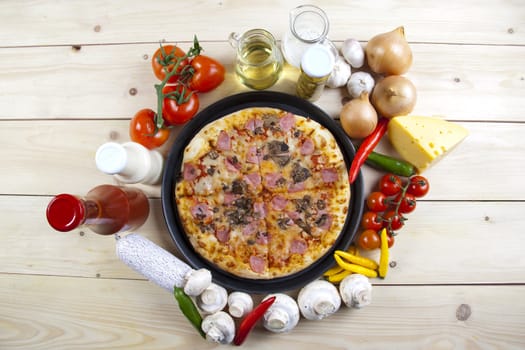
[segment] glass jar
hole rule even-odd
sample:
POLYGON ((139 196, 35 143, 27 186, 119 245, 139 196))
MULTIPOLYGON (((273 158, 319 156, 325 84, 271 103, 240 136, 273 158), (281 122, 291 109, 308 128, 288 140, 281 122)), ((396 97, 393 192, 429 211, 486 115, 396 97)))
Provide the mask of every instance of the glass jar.
POLYGON ((246 32, 241 35, 237 33, 231 33, 229 39, 230 44, 236 49, 235 72, 240 81, 247 87, 258 90, 262 90, 273 86, 278 80, 281 74, 283 65, 283 59, 279 48, 273 35, 269 32, 263 29, 253 29, 246 32))
POLYGON ((89 191, 84 198, 68 194, 60 194, 54 197, 47 206, 46 215, 49 223, 56 231, 67 232, 79 227, 85 226, 96 233, 103 235, 110 235, 119 232, 133 230, 143 225, 149 214, 149 200, 143 192, 135 188, 128 188, 111 185, 100 185, 89 191))
POLYGON ((320 45, 316 45, 309 48, 302 57, 301 64, 301 73, 298 79, 296 90, 297 95, 302 98, 312 102, 318 100, 322 93, 326 83, 333 69, 335 61, 333 56, 329 50, 324 46, 320 45))
POLYGON ((284 35, 281 45, 282 52, 285 59, 288 63, 300 69, 302 56, 311 46, 320 44, 324 46, 333 54, 334 58, 338 55, 337 47, 327 38, 329 27, 329 22, 326 13, 318 7, 313 5, 303 5, 297 7, 290 11, 289 18, 290 22, 289 29, 284 35))

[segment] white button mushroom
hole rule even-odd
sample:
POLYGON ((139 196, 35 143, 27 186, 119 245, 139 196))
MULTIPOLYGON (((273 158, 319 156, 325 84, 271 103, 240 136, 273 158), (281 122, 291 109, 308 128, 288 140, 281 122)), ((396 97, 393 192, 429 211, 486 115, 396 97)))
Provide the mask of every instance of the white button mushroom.
POLYGON ((295 300, 291 297, 282 293, 278 293, 267 296, 266 299, 272 296, 276 297, 275 301, 265 313, 263 323, 264 327, 268 330, 277 333, 282 333, 291 331, 299 322, 300 315, 298 306, 295 300))
POLYGON ((339 310, 341 303, 341 298, 337 289, 332 283, 324 280, 318 280, 311 282, 302 288, 298 296, 298 301, 300 312, 306 319, 313 320, 319 320, 331 315, 339 310))
POLYGON ((340 284, 339 289, 340 294, 343 301, 347 306, 357 308, 361 308, 370 304, 372 299, 372 286, 367 277, 363 275, 359 274, 351 274, 343 279, 340 284))
POLYGON ((212 277, 210 271, 206 269, 201 269, 197 270, 192 270, 185 276, 186 282, 184 286, 184 291, 187 295, 192 296, 196 296, 200 294, 207 288, 211 285, 212 281, 212 277))
POLYGON ((229 311, 230 315, 237 318, 241 318, 250 312, 253 308, 253 300, 251 296, 247 293, 241 292, 236 291, 231 293, 228 297, 228 303, 229 311))
POLYGON ((202 330, 206 333, 206 339, 210 341, 222 344, 228 344, 232 342, 234 338, 235 334, 235 324, 231 316, 225 312, 219 311, 215 313, 207 316, 203 320, 201 326, 202 330))
POLYGON ((196 299, 196 303, 200 310, 207 314, 212 314, 223 309, 226 305, 228 296, 226 289, 214 283, 212 283, 209 287, 204 290, 196 299))

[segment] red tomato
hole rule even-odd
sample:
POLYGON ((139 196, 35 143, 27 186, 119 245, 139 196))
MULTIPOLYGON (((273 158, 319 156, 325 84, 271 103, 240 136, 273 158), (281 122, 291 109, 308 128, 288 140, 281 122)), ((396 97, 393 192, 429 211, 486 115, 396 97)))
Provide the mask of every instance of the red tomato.
POLYGON ((399 213, 409 213, 415 210, 416 206, 416 199, 414 195, 410 193, 404 193, 406 194, 402 197, 400 193, 395 199, 396 203, 400 201, 399 207, 398 210, 399 213))
POLYGON ((380 179, 379 184, 379 188, 380 192, 381 192, 388 196, 394 195, 400 192, 402 185, 401 179, 397 176, 393 174, 386 174, 380 179))
POLYGON ((384 221, 383 222, 383 227, 387 228, 388 231, 396 231, 403 227, 404 223, 404 219, 401 215, 397 214, 394 210, 391 210, 386 212, 383 216, 384 221))
POLYGON ((429 189, 429 185, 428 181, 425 177, 418 175, 414 176, 412 176, 409 180, 408 189, 407 187, 407 192, 414 195, 416 197, 422 197, 426 195, 428 193, 429 189))
POLYGON ((385 194, 381 192, 372 192, 368 195, 367 200, 367 206, 371 211, 378 212, 382 212, 386 210, 388 205, 387 204, 387 198, 385 194))
MULTIPOLYGON (((186 55, 184 51, 178 47, 174 45, 165 45, 158 49, 157 49, 152 58, 152 68, 155 75, 158 79, 162 81, 166 77, 166 73, 172 71, 178 59, 186 55)), ((180 73, 184 66, 189 64, 189 59, 183 59, 180 63, 178 67, 176 72, 180 73)), ((179 77, 179 74, 175 74, 169 78, 168 82, 172 83, 176 83, 179 77)))
POLYGON ((194 69, 194 73, 192 77, 189 85, 192 90, 202 92, 207 92, 214 89, 222 83, 225 77, 225 70, 224 66, 212 58, 202 55, 198 55, 191 60, 191 65, 194 69))
POLYGON ((197 94, 187 89, 180 85, 166 85, 163 90, 164 95, 171 94, 173 98, 165 97, 163 103, 163 120, 169 125, 178 125, 183 124, 190 120, 197 112, 199 108, 199 99, 197 94))
POLYGON ((362 232, 359 237, 357 243, 358 244, 360 248, 367 250, 377 249, 381 246, 380 245, 381 240, 379 235, 376 231, 369 229, 362 232))
POLYGON ((369 211, 364 214, 362 218, 361 225, 365 230, 368 229, 376 230, 376 231, 382 228, 383 227, 383 223, 376 212, 369 211))
POLYGON ((156 127, 155 120, 155 112, 150 109, 142 109, 135 114, 130 123, 130 137, 132 141, 139 143, 149 149, 153 149, 159 147, 166 142, 171 132, 167 129, 161 128, 155 132, 156 127))

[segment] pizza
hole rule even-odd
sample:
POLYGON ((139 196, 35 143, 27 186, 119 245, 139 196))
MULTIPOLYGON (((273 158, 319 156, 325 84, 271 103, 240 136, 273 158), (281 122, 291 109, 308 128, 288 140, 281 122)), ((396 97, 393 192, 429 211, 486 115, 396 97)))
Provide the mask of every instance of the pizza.
POLYGON ((349 208, 351 194, 346 164, 338 144, 330 131, 312 119, 275 108, 251 107, 227 115, 209 123, 195 135, 184 149, 181 170, 176 182, 175 193, 178 214, 185 234, 195 251, 206 260, 227 272, 240 277, 254 279, 270 279, 287 276, 302 270, 321 258, 334 246, 342 232, 349 208))

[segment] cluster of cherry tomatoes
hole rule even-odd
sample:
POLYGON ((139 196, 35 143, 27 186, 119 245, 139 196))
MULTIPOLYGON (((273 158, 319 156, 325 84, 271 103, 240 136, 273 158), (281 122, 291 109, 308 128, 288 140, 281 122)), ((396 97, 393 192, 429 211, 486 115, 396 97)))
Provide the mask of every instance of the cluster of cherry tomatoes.
POLYGON ((150 149, 160 147, 168 140, 171 126, 185 124, 198 112, 200 104, 198 94, 213 90, 221 84, 225 77, 225 69, 223 65, 214 59, 200 53, 202 49, 195 37, 194 45, 185 53, 180 47, 173 45, 161 45, 154 54, 151 61, 153 72, 161 83, 154 85, 157 93, 157 107, 156 111, 149 108, 139 110, 132 119, 130 125, 130 137, 132 141, 137 142, 150 149))
POLYGON ((360 248, 367 250, 376 249, 380 247, 380 237, 379 232, 386 227, 390 248, 394 243, 394 237, 397 231, 403 227, 406 219, 405 215, 414 211, 416 207, 416 199, 424 196, 428 193, 429 187, 428 181, 425 177, 418 175, 410 177, 407 181, 403 182, 399 176, 392 174, 385 174, 380 180, 376 191, 370 193, 367 198, 366 202, 368 210, 364 213, 361 223, 362 231, 359 236, 357 242, 360 248))

